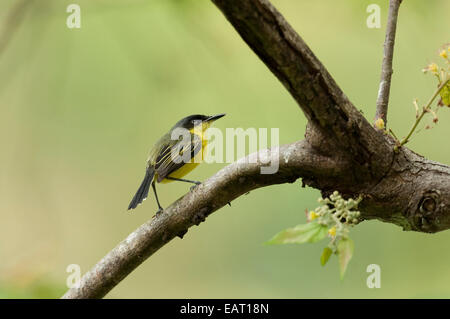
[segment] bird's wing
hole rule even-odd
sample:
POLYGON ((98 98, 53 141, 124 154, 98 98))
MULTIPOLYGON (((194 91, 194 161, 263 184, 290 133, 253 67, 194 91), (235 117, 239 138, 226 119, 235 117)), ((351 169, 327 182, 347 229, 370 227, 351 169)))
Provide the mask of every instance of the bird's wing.
POLYGON ((194 134, 191 134, 191 139, 187 141, 183 140, 174 140, 169 143, 165 144, 161 149, 157 157, 154 166, 157 173, 157 181, 159 182, 170 175, 173 172, 177 170, 190 161, 195 157, 202 148, 202 143, 201 138, 194 134), (190 155, 183 155, 188 154, 190 155))

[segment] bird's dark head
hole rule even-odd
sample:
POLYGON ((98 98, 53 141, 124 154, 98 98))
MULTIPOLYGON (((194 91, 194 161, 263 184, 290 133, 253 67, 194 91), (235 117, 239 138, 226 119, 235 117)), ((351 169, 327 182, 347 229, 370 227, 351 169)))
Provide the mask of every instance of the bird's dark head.
POLYGON ((201 125, 206 128, 213 122, 218 119, 226 115, 224 114, 219 114, 211 116, 196 114, 195 115, 191 115, 184 118, 179 121, 174 125, 173 129, 178 128, 184 128, 190 130, 197 126, 201 125))

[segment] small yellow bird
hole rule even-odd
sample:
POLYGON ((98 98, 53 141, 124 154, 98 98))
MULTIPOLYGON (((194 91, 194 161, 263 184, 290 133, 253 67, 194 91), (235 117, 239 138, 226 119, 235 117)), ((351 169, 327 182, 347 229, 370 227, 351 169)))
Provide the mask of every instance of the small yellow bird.
POLYGON ((189 182, 198 185, 200 182, 185 179, 181 178, 194 169, 199 163, 198 159, 203 159, 203 153, 205 152, 208 140, 204 138, 204 133, 214 121, 226 115, 224 113, 212 116, 200 115, 190 115, 177 122, 167 133, 158 140, 152 148, 147 161, 145 177, 136 193, 128 206, 128 210, 136 208, 148 195, 150 184, 152 185, 158 207, 157 214, 163 211, 158 198, 156 190, 155 182, 164 183, 175 181, 189 182), (178 129, 181 132, 185 131, 189 137, 188 140, 174 131, 178 129), (173 139, 175 135, 176 139, 173 139))

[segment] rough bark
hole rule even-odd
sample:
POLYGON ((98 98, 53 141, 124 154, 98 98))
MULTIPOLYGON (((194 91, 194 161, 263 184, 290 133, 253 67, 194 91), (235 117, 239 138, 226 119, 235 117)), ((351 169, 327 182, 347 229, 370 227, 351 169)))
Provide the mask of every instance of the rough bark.
MULTIPOLYGON (((292 182, 302 176, 304 183, 320 190, 325 196, 336 190, 348 197, 363 196, 360 205, 361 219, 377 219, 399 225, 405 229, 426 232, 436 232, 450 228, 450 167, 428 160, 404 147, 394 152, 394 141, 387 135, 374 129, 343 93, 325 68, 301 38, 267 0, 212 0, 223 13, 249 46, 286 87, 309 120, 305 140, 281 147, 279 151, 280 168, 278 173, 271 175, 260 175, 260 167, 265 165, 259 161, 241 160, 228 166, 168 207, 165 212, 146 223, 130 235, 107 255, 84 276, 79 289, 69 289, 64 298, 101 298, 148 257, 176 236, 182 237, 189 227, 199 224, 210 214, 239 196, 256 188, 281 183, 292 182)), ((256 159, 259 155, 253 154, 247 159, 256 159)))

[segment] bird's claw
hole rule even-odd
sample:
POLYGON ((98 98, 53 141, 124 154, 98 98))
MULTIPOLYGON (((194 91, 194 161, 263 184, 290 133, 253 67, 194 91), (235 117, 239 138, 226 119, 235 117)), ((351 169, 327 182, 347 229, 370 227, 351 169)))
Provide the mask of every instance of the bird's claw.
POLYGON ((190 191, 193 191, 197 186, 201 184, 201 182, 195 182, 195 185, 194 185, 190 187, 190 191))
POLYGON ((155 217, 157 217, 164 212, 164 209, 161 207, 159 207, 159 208, 155 214, 155 217))

